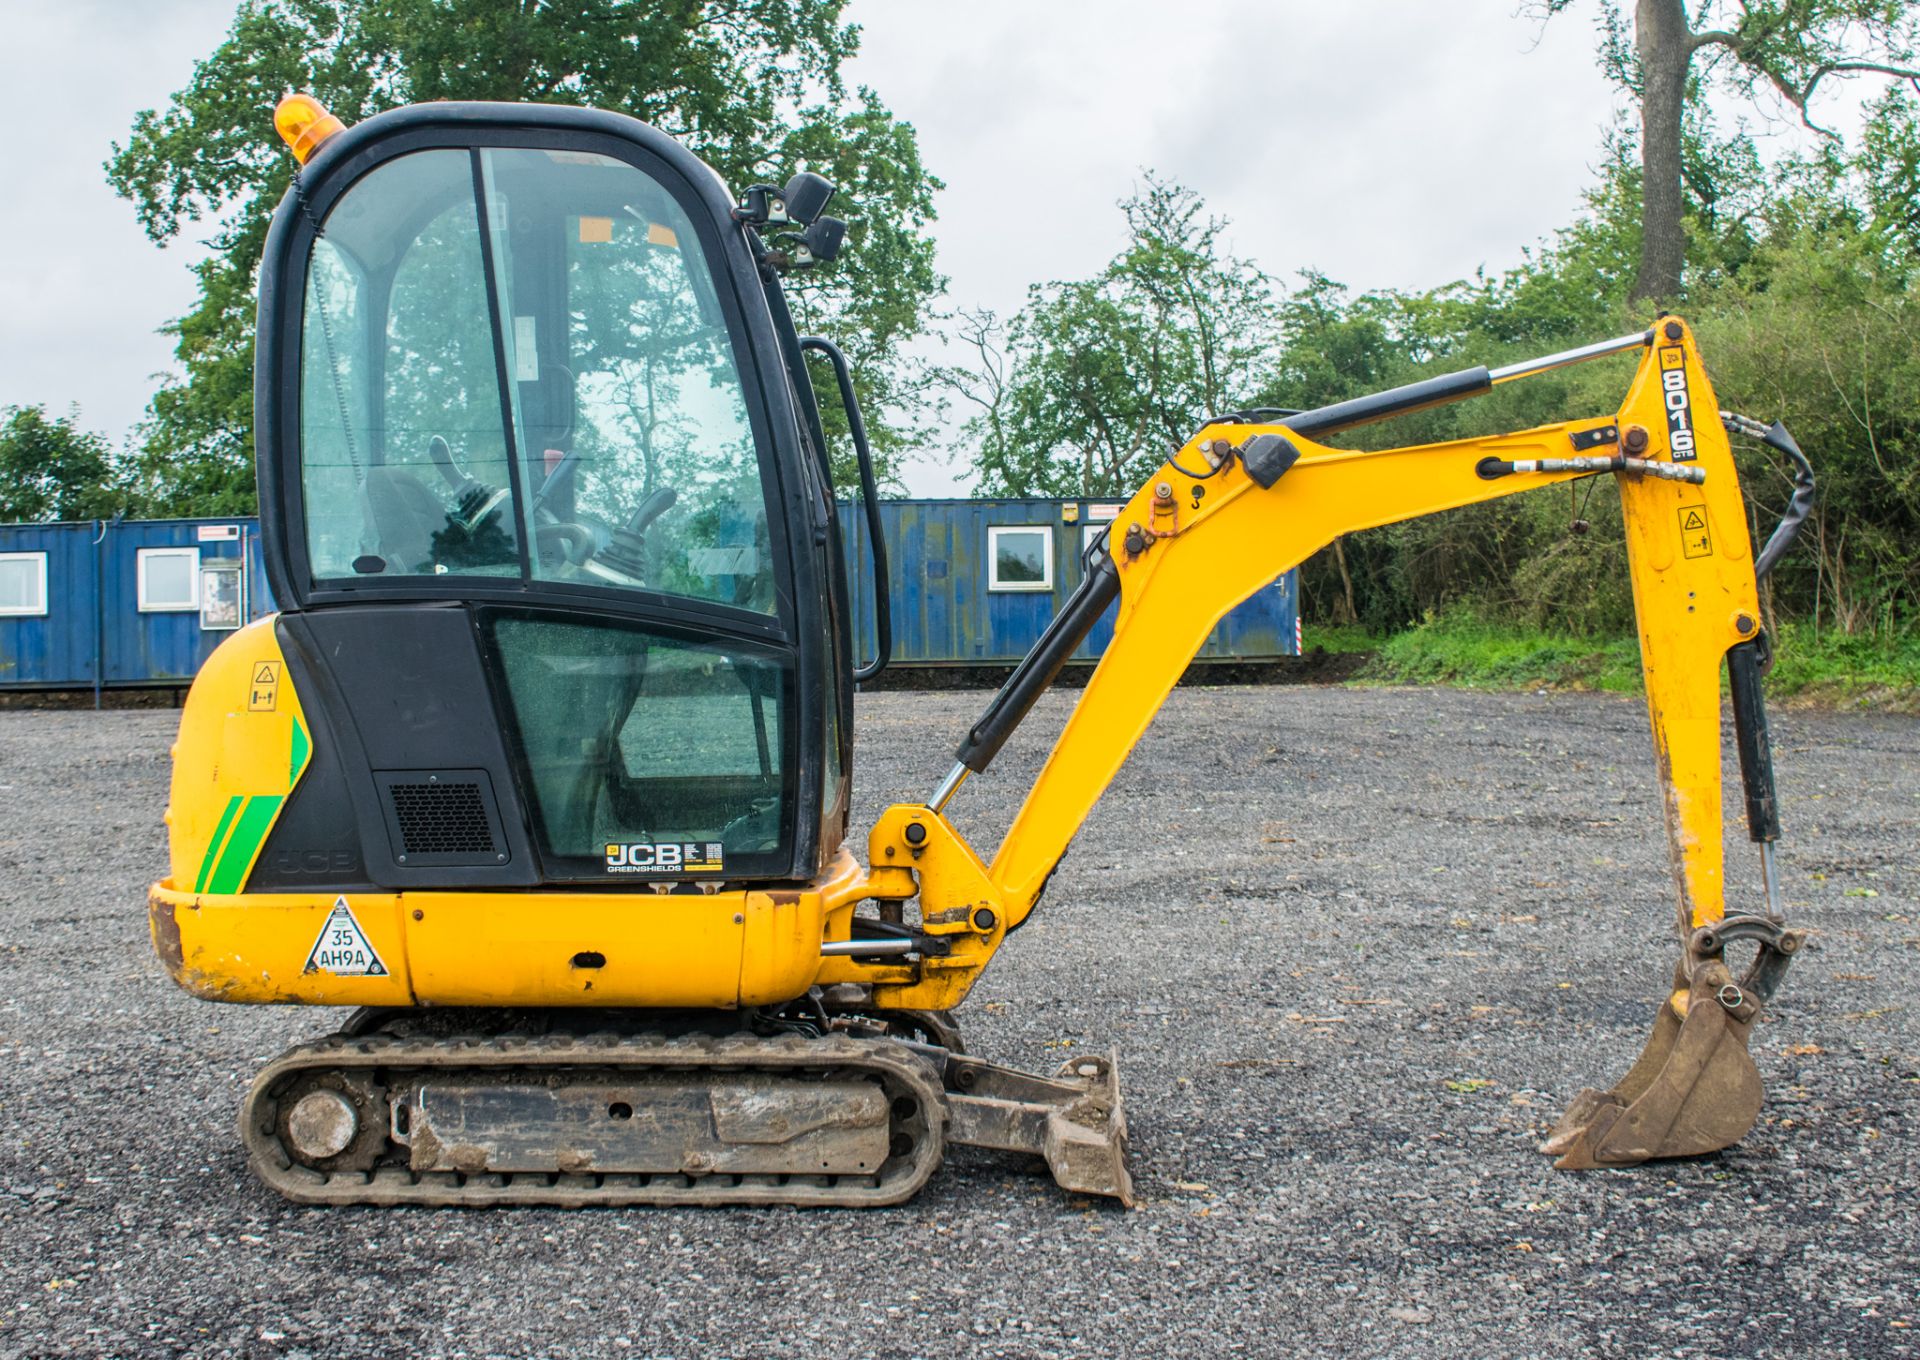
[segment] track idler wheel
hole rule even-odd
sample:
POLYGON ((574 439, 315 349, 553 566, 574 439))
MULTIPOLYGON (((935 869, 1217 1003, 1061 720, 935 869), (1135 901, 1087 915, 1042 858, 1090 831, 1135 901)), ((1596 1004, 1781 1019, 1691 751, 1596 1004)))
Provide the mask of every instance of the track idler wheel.
POLYGON ((1694 931, 1676 971, 1673 993, 1660 1007, 1649 1043, 1626 1075, 1610 1091, 1584 1090, 1573 1100, 1541 1151, 1554 1156, 1559 1169, 1630 1166, 1650 1159, 1698 1155, 1727 1148, 1751 1130, 1761 1107, 1764 1088, 1748 1048, 1752 1029, 1806 936, 1764 916, 1734 916, 1694 931), (1745 975, 1736 982, 1723 959, 1726 944, 1744 939, 1756 942, 1759 952, 1745 975))
MULTIPOLYGON (((272 1120, 263 1124, 261 1133, 276 1135, 291 1162, 324 1172, 363 1172, 371 1170, 385 1147, 389 1117, 386 1093, 372 1073, 330 1073, 313 1074, 295 1081, 279 1100, 272 1120)), ((243 1139, 247 1120, 258 1116, 243 1111, 243 1139)))

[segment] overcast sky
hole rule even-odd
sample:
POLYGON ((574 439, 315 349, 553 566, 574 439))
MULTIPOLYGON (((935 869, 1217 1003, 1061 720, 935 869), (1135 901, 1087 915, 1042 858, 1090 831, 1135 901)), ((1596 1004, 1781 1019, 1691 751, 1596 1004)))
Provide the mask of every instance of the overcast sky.
MULTIPOLYGON (((1158 0, 853 0, 849 12, 865 29, 864 49, 850 72, 917 127, 926 164, 945 181, 935 236, 953 304, 1016 310, 1030 282, 1087 276, 1111 258, 1123 238, 1116 205, 1147 167, 1200 191, 1214 212, 1232 219, 1232 247, 1283 279, 1309 266, 1355 287, 1426 287, 1519 262, 1521 251, 1573 218, 1617 103, 1595 66, 1593 30, 1578 12, 1542 30, 1510 0, 1158 0)), ((193 244, 157 249, 105 184, 100 166, 138 109, 162 106, 224 34, 234 0, 7 0, 0 73, 0 405, 41 402, 121 441, 141 417, 156 374, 171 366, 171 344, 156 328, 191 304, 193 244)), ((916 494, 947 494, 959 484, 959 471, 925 461, 908 474, 916 494)))

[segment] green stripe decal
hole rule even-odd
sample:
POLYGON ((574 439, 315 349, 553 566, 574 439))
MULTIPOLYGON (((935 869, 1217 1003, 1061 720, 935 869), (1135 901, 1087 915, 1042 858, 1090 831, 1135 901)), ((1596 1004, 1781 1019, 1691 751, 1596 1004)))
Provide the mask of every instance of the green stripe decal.
POLYGON ((245 800, 242 795, 235 795, 230 798, 209 842, 196 882, 195 892, 205 892, 208 879, 235 813, 245 800))
POLYGON ((288 784, 289 792, 297 781, 306 763, 311 749, 310 740, 298 718, 292 720, 291 749, 288 784))
POLYGON ((215 895, 233 894, 239 891, 271 824, 284 800, 284 795, 257 795, 249 798, 235 825, 233 833, 212 877, 208 890, 215 895))
MULTIPOLYGON (((239 891, 266 835, 285 800, 285 795, 232 795, 214 831, 198 874, 195 891, 228 894, 239 891)), ((289 793, 302 773, 311 753, 311 739, 301 723, 294 718, 291 728, 288 776, 289 793)))

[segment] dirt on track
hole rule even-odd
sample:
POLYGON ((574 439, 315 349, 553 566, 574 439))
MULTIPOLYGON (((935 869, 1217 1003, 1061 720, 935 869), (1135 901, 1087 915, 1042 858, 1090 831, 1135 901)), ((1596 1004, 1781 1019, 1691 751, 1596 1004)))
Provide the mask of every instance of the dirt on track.
MULTIPOLYGON (((1920 723, 1795 710, 1776 715, 1786 889, 1795 921, 1816 931, 1753 1042, 1769 1096, 1760 1127, 1724 1155, 1608 1173, 1558 1174, 1533 1147, 1574 1090, 1615 1079, 1642 1042, 1673 962, 1670 886, 1642 705, 1610 696, 1265 688, 1180 689, 1087 824, 1031 924, 1012 940, 959 1014, 974 1052, 1037 1069, 1084 1050, 1120 1049, 1141 1207, 1132 1212, 1064 1195, 1027 1163, 958 1153, 913 1204, 887 1211, 422 1211, 303 1209, 273 1199, 245 1170, 233 1121, 251 1072, 284 1046, 330 1027, 323 1011, 209 1006, 174 990, 149 952, 143 888, 162 871, 170 712, 0 714, 0 1356, 744 1356, 1899 1356, 1920 1354, 1920 1027, 1912 994, 1920 948, 1920 723)), ((886 693, 860 699, 858 815, 930 790, 983 695, 886 693)), ((995 844, 1074 696, 1055 694, 951 811, 976 845, 995 844)), ((1729 885, 1736 906, 1757 902, 1757 869, 1730 799, 1729 885)))

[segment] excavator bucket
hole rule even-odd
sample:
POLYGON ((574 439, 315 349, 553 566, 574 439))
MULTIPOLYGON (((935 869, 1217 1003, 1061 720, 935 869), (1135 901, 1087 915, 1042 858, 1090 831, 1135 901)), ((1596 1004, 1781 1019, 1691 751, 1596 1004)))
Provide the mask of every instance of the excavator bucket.
POLYGON ((1751 1128, 1762 1105, 1762 1083, 1748 1047, 1752 1029, 1805 936, 1769 918, 1740 915, 1694 932, 1676 972, 1673 992, 1661 1006, 1647 1047, 1623 1078, 1610 1091, 1585 1090, 1575 1097, 1540 1151, 1554 1156, 1560 1170, 1629 1166, 1651 1159, 1697 1155, 1729 1147, 1751 1128), (1753 939, 1760 948, 1751 969, 1736 983, 1723 957, 1726 943, 1753 939))

